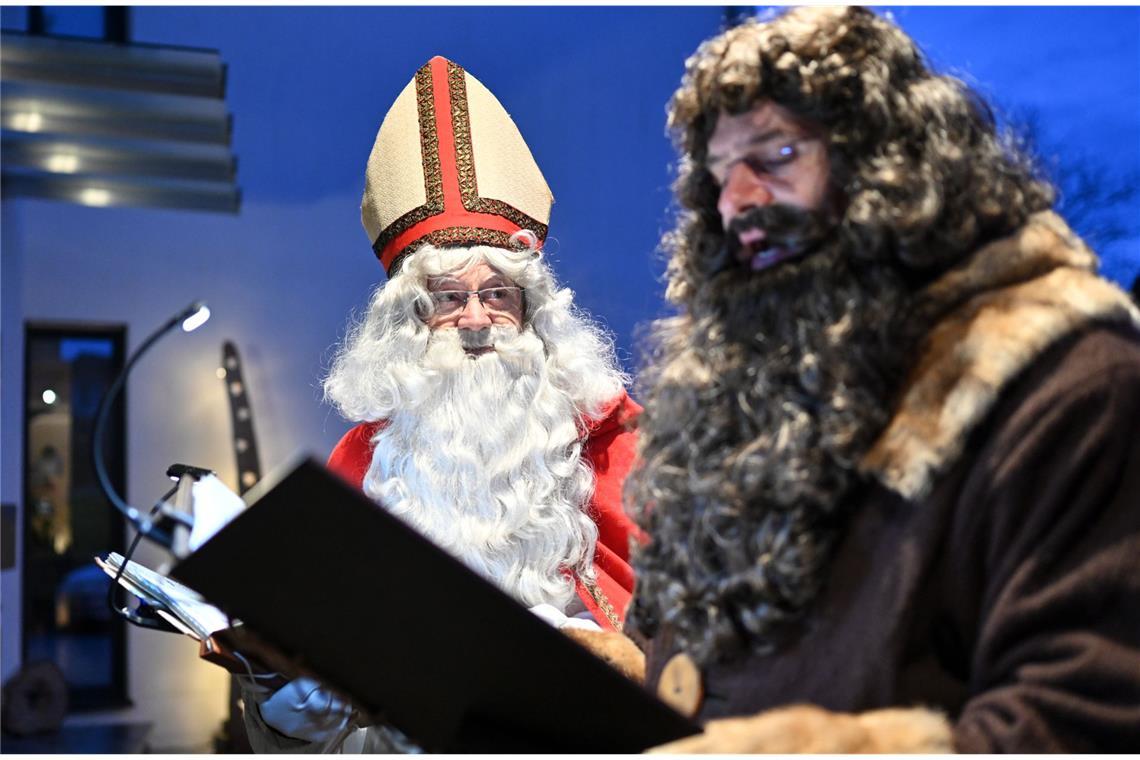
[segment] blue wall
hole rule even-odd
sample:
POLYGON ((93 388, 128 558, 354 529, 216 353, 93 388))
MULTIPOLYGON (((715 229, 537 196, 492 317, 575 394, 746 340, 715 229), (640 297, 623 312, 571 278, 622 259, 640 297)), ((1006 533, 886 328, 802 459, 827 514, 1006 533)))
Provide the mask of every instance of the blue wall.
POLYGON ((1037 121, 1037 144, 1044 169, 1061 185, 1060 211, 1074 213, 1087 201, 1100 200, 1096 212, 1081 212, 1071 220, 1102 257, 1102 273, 1128 287, 1140 271, 1140 7, 1056 7, 900 7, 886 9, 921 45, 936 67, 959 76, 983 94, 1003 119, 1016 123, 1037 121), (1097 189, 1092 196, 1076 197, 1082 176, 1097 189))

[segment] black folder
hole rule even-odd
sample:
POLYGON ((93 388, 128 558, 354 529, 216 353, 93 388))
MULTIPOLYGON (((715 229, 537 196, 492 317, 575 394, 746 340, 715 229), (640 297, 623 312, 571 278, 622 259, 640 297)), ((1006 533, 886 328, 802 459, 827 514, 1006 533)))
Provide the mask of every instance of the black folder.
POLYGON ((293 671, 311 673, 376 718, 393 725, 431 752, 635 752, 700 731, 694 723, 615 671, 311 458, 249 491, 250 507, 170 572, 241 623, 234 643, 254 649, 261 660, 287 662, 293 671))

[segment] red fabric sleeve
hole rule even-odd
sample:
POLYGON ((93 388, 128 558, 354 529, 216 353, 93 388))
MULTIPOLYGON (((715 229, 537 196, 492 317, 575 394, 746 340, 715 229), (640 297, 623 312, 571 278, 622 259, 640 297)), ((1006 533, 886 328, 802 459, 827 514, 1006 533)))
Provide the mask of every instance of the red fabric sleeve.
POLYGON ((638 528, 622 507, 622 491, 625 479, 633 465, 637 440, 636 415, 642 409, 626 395, 619 405, 598 429, 587 441, 584 454, 595 474, 595 487, 590 514, 598 526, 600 542, 624 562, 629 560, 629 538, 639 534, 638 528))
MULTIPOLYGON (((634 462, 637 437, 635 421, 642 408, 623 393, 604 418, 593 426, 584 454, 595 474, 595 488, 589 511, 598 528, 599 537, 595 552, 595 571, 599 588, 611 604, 619 619, 623 620, 633 591, 634 579, 632 570, 628 563, 631 537, 639 537, 640 531, 622 507, 622 490, 625 479, 634 462)), ((579 586, 579 595, 601 626, 609 627, 597 604, 583 587, 579 586)))
POLYGON ((328 468, 358 488, 362 488, 363 480, 371 461, 371 440, 382 423, 373 422, 359 424, 345 434, 331 452, 327 464, 328 468))

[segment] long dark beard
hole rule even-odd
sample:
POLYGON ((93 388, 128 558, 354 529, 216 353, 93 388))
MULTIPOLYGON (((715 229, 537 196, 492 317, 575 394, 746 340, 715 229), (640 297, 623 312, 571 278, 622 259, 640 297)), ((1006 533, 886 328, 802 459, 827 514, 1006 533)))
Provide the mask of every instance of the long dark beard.
POLYGON ((729 247, 690 299, 688 314, 655 325, 656 350, 643 377, 647 412, 640 424, 642 465, 631 475, 626 494, 653 540, 633 558, 638 584, 630 615, 630 624, 650 637, 667 626, 680 646, 703 664, 744 651, 772 652, 818 594, 844 519, 844 499, 858 482, 857 461, 889 419, 892 397, 900 382, 911 346, 896 343, 909 300, 906 285, 886 264, 862 265, 848 242, 835 231, 820 239, 818 216, 783 210, 768 215, 784 217, 784 230, 773 222, 768 239, 811 250, 805 257, 756 273, 737 263, 729 247))

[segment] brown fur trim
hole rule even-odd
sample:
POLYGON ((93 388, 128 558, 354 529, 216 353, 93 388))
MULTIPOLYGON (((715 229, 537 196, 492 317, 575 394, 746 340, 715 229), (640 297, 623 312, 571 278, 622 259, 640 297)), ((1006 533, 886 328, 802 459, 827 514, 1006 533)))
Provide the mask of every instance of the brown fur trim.
POLYGON ((565 634, 628 678, 640 684, 645 682, 646 662, 645 655, 630 638, 618 632, 612 631, 598 631, 568 627, 560 630, 565 634))
POLYGON ((1140 325, 1140 313, 1122 290, 1092 273, 1098 260, 1053 212, 1035 215, 1017 234, 982 247, 962 266, 946 274, 922 293, 924 306, 944 315, 928 334, 892 420, 862 460, 860 468, 906 499, 918 499, 928 494, 937 475, 949 468, 961 453, 967 434, 985 418, 1005 386, 1051 345, 1092 322, 1140 325))
POLYGON ((942 714, 922 708, 879 710, 855 715, 831 712, 812 705, 797 705, 763 712, 754 716, 713 720, 706 725, 704 733, 654 748, 650 753, 710 753, 731 754, 754 753, 944 753, 952 751, 952 734, 950 724, 942 714))

